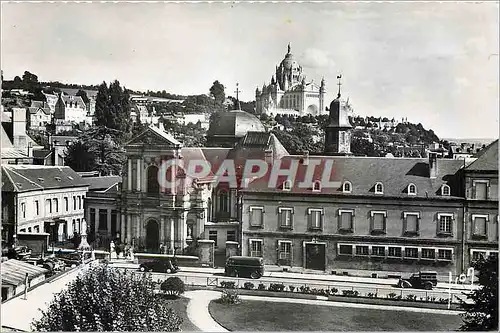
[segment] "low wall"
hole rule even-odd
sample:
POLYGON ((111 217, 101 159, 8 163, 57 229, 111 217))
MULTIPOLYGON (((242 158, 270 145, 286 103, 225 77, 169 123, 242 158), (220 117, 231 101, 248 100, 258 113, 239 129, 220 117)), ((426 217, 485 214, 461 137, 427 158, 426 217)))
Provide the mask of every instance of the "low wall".
POLYGON ((194 256, 175 255, 165 254, 138 253, 134 253, 134 263, 140 264, 147 261, 154 260, 158 260, 162 261, 171 260, 174 256, 177 261, 178 266, 183 267, 201 267, 202 265, 198 257, 194 256))

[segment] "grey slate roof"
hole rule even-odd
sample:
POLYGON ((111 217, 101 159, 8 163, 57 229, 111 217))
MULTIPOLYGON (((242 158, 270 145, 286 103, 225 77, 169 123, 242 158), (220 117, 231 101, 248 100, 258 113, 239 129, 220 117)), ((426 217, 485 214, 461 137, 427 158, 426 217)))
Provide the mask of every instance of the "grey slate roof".
POLYGON ((69 167, 65 166, 52 166, 30 165, 2 165, 2 191, 13 192, 25 192, 50 189, 80 187, 90 185, 87 181, 69 167))
POLYGON ((489 145, 482 150, 478 155, 477 159, 466 168, 467 171, 498 171, 498 151, 499 147, 498 143, 498 139, 489 145))
POLYGON ((83 177, 83 181, 89 184, 89 191, 102 191, 106 190, 122 181, 122 178, 119 176, 102 176, 98 177, 83 177))
MULTIPOLYGON (((291 193, 304 194, 327 194, 371 196, 381 196, 374 192, 375 184, 380 181, 383 185, 383 196, 413 198, 440 197, 444 199, 460 197, 462 189, 459 183, 457 172, 463 167, 463 161, 448 159, 438 159, 438 176, 434 179, 429 178, 428 163, 427 159, 401 158, 357 157, 310 156, 308 161, 319 160, 320 164, 315 169, 313 180, 321 180, 326 161, 333 161, 329 176, 331 181, 337 181, 341 183, 348 181, 353 185, 351 194, 343 194, 341 187, 335 188, 329 188, 323 187, 320 192, 311 191, 312 185, 306 188, 300 188, 299 183, 305 180, 307 167, 299 162, 302 157, 289 155, 282 158, 281 169, 289 169, 292 159, 299 163, 296 179, 292 186, 291 193), (451 197, 442 197, 440 189, 443 184, 448 184, 451 189, 451 197), (416 184, 417 196, 411 196, 407 195, 407 188, 410 183, 416 184)), ((269 187, 268 184, 271 168, 269 168, 267 175, 250 183, 246 191, 253 192, 287 193, 280 188, 287 177, 279 176, 275 187, 269 187)))
POLYGON ((259 132, 265 132, 266 130, 264 126, 256 116, 241 110, 234 110, 226 112, 219 112, 214 115, 207 132, 207 136, 212 137, 243 137, 248 131, 259 132))
POLYGON ((27 272, 29 279, 35 278, 48 272, 45 268, 35 266, 25 262, 13 259, 11 259, 1 263, 1 276, 2 284, 6 284, 14 286, 18 286, 24 284, 25 278, 27 272))

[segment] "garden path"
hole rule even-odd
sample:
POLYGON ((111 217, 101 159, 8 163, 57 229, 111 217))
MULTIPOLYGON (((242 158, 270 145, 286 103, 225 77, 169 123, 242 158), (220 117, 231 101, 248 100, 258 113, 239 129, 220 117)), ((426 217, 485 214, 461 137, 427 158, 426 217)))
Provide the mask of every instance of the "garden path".
POLYGON ((211 301, 219 298, 222 293, 214 291, 206 290, 196 290, 194 291, 189 291, 185 292, 183 296, 184 296, 190 300, 187 307, 187 315, 191 322, 203 332, 229 332, 217 323, 212 317, 209 312, 208 306, 211 301))

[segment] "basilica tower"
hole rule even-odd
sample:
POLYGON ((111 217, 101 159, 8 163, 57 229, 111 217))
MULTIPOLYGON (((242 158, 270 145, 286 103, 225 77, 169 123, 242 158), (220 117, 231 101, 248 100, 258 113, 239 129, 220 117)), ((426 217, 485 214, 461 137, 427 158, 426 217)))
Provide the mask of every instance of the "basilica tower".
POLYGON ((338 84, 339 88, 337 97, 330 103, 328 124, 325 129, 325 146, 324 151, 325 155, 335 155, 333 156, 351 155, 350 146, 352 125, 350 123, 345 109, 342 105, 341 100, 340 84, 341 74, 337 77, 339 81, 338 84))

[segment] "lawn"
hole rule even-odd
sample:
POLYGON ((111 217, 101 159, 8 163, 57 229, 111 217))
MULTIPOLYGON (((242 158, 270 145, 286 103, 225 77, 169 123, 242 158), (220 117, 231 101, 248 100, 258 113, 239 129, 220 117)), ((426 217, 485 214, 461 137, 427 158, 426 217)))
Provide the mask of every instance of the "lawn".
POLYGON ((182 331, 186 332, 193 332, 200 331, 189 319, 187 316, 187 305, 190 300, 184 297, 181 297, 177 299, 166 299, 164 300, 177 314, 179 316, 184 320, 181 326, 182 331))
POLYGON ((462 319, 457 315, 452 315, 408 312, 404 311, 394 311, 313 305, 302 304, 243 300, 241 304, 235 305, 226 305, 213 301, 209 305, 209 310, 213 318, 221 325, 231 331, 373 331, 449 331, 458 330, 462 319))

